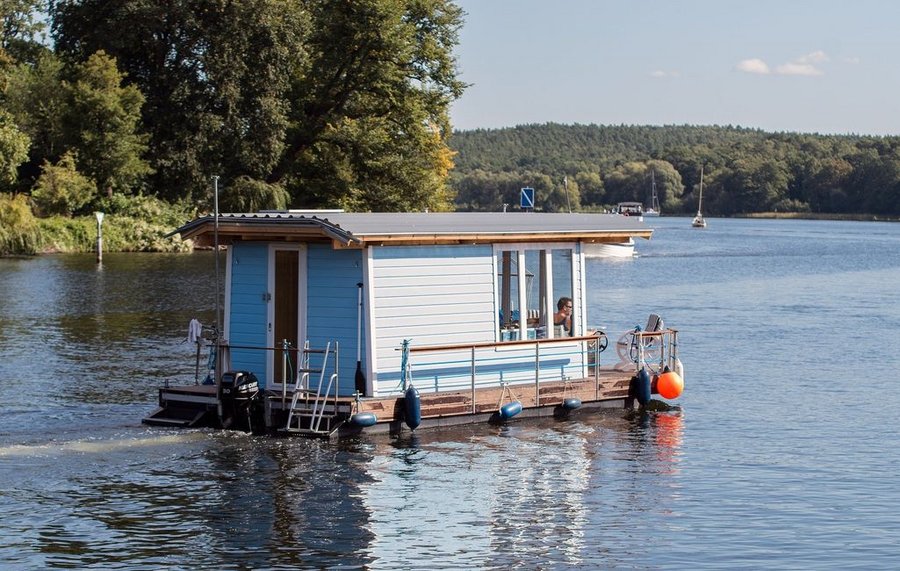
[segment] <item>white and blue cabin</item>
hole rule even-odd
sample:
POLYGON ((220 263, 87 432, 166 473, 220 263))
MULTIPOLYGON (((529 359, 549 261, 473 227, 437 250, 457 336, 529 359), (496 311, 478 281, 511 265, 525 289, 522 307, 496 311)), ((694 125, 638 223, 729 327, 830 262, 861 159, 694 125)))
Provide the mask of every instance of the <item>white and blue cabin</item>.
MULTIPOLYGON (((584 250, 587 245, 650 238, 652 231, 636 218, 603 214, 499 213, 348 213, 336 211, 286 211, 199 217, 175 231, 205 247, 216 243, 226 248, 223 329, 216 342, 221 348, 215 402, 222 421, 222 375, 229 370, 250 373, 256 378, 261 418, 267 429, 332 434, 353 429, 353 420, 363 419, 375 429, 402 430, 404 391, 413 385, 420 395, 422 426, 494 419, 505 402, 519 402, 526 415, 550 414, 567 398, 604 406, 629 404, 628 383, 634 372, 595 367, 597 332, 588 324, 584 250), (559 299, 572 299, 571 325, 553 323, 559 299)), ((179 390, 191 392, 191 387, 166 387, 160 405, 177 400, 179 390)))

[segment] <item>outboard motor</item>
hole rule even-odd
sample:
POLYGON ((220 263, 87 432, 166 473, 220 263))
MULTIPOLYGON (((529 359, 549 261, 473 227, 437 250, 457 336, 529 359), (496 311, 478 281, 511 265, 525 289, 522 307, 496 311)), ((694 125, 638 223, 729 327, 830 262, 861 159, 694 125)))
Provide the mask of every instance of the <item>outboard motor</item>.
POLYGON ((257 377, 251 372, 245 371, 230 371, 222 373, 220 393, 219 397, 222 405, 222 428, 237 428, 247 431, 252 431, 252 424, 251 419, 253 406, 259 394, 259 386, 257 377))

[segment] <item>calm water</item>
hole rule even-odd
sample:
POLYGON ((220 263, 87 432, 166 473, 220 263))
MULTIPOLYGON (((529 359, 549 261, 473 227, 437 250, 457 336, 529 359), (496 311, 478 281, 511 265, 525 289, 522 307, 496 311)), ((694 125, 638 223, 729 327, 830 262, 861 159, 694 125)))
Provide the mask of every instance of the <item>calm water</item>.
POLYGON ((576 421, 549 421, 426 432, 402 438, 372 437, 337 443, 143 427, 139 419, 153 408, 156 387, 166 379, 193 381, 193 354, 185 339, 190 318, 213 319, 211 255, 106 255, 100 269, 91 256, 52 256, 29 260, 0 260, 0 544, 2 568, 207 569, 393 568, 888 569, 900 568, 900 488, 895 470, 900 461, 900 391, 900 224, 791 221, 711 220, 708 230, 690 229, 688 219, 660 219, 652 242, 637 241, 641 257, 626 262, 589 262, 590 323, 623 332, 658 311, 680 334, 687 390, 674 410, 643 415, 619 413, 583 415, 576 421))

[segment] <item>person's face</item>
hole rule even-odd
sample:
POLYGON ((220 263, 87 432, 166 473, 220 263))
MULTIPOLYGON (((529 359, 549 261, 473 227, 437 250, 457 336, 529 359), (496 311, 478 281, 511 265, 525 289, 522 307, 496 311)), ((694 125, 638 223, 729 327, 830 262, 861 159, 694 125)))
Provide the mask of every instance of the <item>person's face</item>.
POLYGON ((563 309, 563 312, 567 314, 571 314, 573 310, 573 304, 570 302, 565 305, 563 309))

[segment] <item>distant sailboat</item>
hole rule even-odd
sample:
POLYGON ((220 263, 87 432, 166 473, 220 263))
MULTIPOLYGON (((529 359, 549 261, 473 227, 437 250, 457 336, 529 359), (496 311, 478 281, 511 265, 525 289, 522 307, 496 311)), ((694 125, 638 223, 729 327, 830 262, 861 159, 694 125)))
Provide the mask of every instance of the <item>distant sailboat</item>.
POLYGON ((651 170, 651 189, 652 187, 651 206, 643 212, 644 217, 658 217, 660 214, 660 208, 657 193, 655 182, 655 171, 651 170))
POLYGON ((699 195, 698 206, 698 210, 696 215, 692 221, 692 226, 696 228, 706 228, 707 224, 703 216, 702 211, 702 203, 703 181, 703 168, 701 165, 700 182, 699 195))

